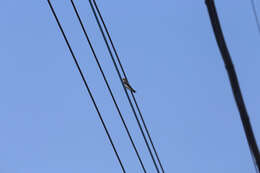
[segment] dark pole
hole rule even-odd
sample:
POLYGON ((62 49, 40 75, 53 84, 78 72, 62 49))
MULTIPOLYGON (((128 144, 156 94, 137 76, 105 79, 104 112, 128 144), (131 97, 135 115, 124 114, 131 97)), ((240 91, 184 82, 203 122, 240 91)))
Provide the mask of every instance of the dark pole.
POLYGON ((214 2, 214 0, 205 0, 213 29, 214 31, 215 37, 220 51, 226 68, 232 89, 233 94, 238 108, 239 110, 240 116, 246 136, 249 147, 251 152, 252 152, 254 159, 254 161, 258 170, 259 173, 260 171, 260 157, 258 148, 250 122, 249 118, 244 101, 242 95, 239 84, 238 80, 232 60, 227 47, 225 41, 219 20, 214 2))

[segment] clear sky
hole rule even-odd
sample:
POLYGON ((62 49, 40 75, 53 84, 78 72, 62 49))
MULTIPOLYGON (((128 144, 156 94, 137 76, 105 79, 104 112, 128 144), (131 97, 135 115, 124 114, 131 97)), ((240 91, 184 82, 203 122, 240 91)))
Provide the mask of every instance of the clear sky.
MULTIPOLYGON (((212 30, 204 1, 184 0, 159 0, 105 1, 97 0, 117 48, 131 84, 137 91, 136 96, 165 169, 169 173, 231 173, 255 173, 249 150, 227 76, 212 30)), ((0 77, 1 81, 0 100, 0 173, 54 173, 58 172, 67 173, 75 172, 80 173, 116 173, 121 171, 118 163, 78 72, 47 3, 47 0, 40 1, 30 0, 25 1, 10 0, 1 2, 0 11, 1 20, 0 45, 0 77)), ((216 4, 226 40, 237 71, 241 87, 258 143, 260 143, 260 106, 259 81, 260 67, 260 36, 257 30, 250 1, 220 0, 216 4)), ((104 82, 84 37, 69 0, 54 0, 53 4, 80 63, 95 98, 107 124, 128 173, 138 173, 142 171, 105 86, 104 82)), ((87 0, 74 1, 77 6, 114 93, 147 168, 151 173, 155 171, 122 88, 100 34, 87 0)), ((260 2, 257 0, 257 9, 260 13, 260 2)))

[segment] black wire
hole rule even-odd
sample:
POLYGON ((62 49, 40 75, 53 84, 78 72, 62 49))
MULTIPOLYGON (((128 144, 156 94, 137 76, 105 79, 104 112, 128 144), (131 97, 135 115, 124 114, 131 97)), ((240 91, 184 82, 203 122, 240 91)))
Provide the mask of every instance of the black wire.
POLYGON ((252 150, 250 148, 250 155, 252 160, 254 164, 254 166, 256 173, 259 173, 259 171, 257 167, 256 161, 253 154, 252 150))
POLYGON ((216 40, 226 68, 230 82, 233 94, 240 114, 240 116, 247 140, 250 150, 253 154, 254 160, 255 160, 254 165, 255 163, 259 172, 260 169, 260 157, 258 147, 256 141, 247 111, 240 88, 240 87, 233 63, 230 54, 226 45, 224 37, 218 17, 217 12, 214 1, 212 0, 205 0, 207 6, 210 19, 215 36, 216 40))
POLYGON ((109 84, 102 68, 96 54, 91 42, 85 28, 83 23, 81 19, 77 9, 73 1, 74 0, 71 0, 72 5, 74 10, 76 14, 82 29, 90 47, 93 55, 95 59, 100 71, 102 74, 104 80, 111 96, 115 106, 123 124, 126 131, 133 147, 136 154, 144 172, 146 173, 146 170, 144 166, 143 162, 137 149, 131 135, 124 119, 122 115, 119 107, 116 101, 109 84))
MULTIPOLYGON (((126 89, 124 86, 122 79, 122 77, 117 66, 111 50, 108 43, 101 25, 98 19, 97 15, 95 11, 92 3, 91 0, 89 0, 89 2, 95 17, 102 35, 107 47, 111 58, 113 62, 114 66, 116 69, 118 75, 121 81, 122 86, 125 92, 128 99, 130 105, 134 114, 136 120, 138 124, 140 130, 144 139, 144 140, 149 152, 152 159, 155 167, 158 173, 160 173, 156 162, 153 155, 147 140, 145 136, 144 132, 141 125, 136 113, 133 105, 126 89)), ((95 1, 94 2, 95 4, 95 1)), ((95 5, 96 7, 96 4, 95 5)))
POLYGON ((71 47, 64 31, 62 27, 50 1, 51 0, 47 0, 53 14, 55 18, 61 32, 69 49, 75 63, 83 81, 88 92, 90 96, 95 108, 97 113, 98 113, 99 119, 100 119, 103 126, 111 144, 118 160, 122 169, 123 172, 126 173, 125 169, 123 165, 119 155, 114 145, 111 137, 104 121, 96 103, 94 98, 88 85, 81 69, 73 51, 71 47))
POLYGON ((260 34, 260 24, 256 9, 255 2, 254 0, 251 0, 251 3, 254 15, 257 26, 258 31, 260 34))
MULTIPOLYGON (((145 128, 145 130, 148 136, 150 142, 155 153, 157 159, 161 168, 162 172, 164 173, 164 169, 163 167, 157 151, 156 150, 152 139, 149 131, 145 122, 142 114, 139 107, 134 95, 132 91, 131 93, 132 97, 136 106, 140 116, 143 124, 145 128)), ((103 25, 108 37, 114 51, 118 62, 123 73, 125 78, 127 79, 127 77, 121 62, 118 54, 116 49, 114 45, 111 37, 104 21, 100 11, 97 5, 95 0, 93 0, 95 6, 101 20, 103 24, 103 25)))
POLYGON ((145 122, 141 112, 138 105, 134 95, 132 91, 131 90, 131 94, 132 96, 138 111, 140 115, 141 119, 146 131, 151 144, 154 151, 157 159, 161 168, 162 172, 164 173, 164 169, 162 165, 158 154, 156 150, 153 142, 148 129, 145 122))

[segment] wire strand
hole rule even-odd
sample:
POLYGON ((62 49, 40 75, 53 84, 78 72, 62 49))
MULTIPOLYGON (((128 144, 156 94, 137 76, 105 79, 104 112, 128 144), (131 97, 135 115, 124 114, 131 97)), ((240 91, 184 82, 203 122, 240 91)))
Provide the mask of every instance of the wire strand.
POLYGON ((252 150, 250 148, 250 155, 252 160, 254 164, 254 166, 256 173, 259 173, 259 171, 257 167, 256 161, 253 154, 252 150))
POLYGON ((152 140, 150 133, 147 127, 144 119, 142 115, 142 113, 140 109, 133 93, 132 91, 131 94, 133 98, 133 99, 138 111, 141 118, 141 120, 144 126, 150 142, 154 151, 155 154, 160 166, 163 173, 165 172, 163 166, 161 162, 157 151, 152 140))
POLYGON ((86 88, 90 96, 100 120, 107 135, 114 151, 119 162, 123 172, 126 173, 125 169, 123 165, 119 155, 116 149, 109 132, 104 121, 100 112, 93 96, 85 78, 81 69, 74 53, 72 49, 64 31, 61 25, 53 7, 50 1, 51 0, 47 0, 51 10, 55 18, 61 32, 69 49, 75 63, 83 81, 86 88))
POLYGON ((113 55, 108 43, 101 25, 98 19, 96 12, 92 3, 91 0, 89 0, 90 4, 91 7, 94 15, 98 24, 99 28, 101 32, 106 45, 115 68, 119 77, 123 88, 125 92, 130 105, 134 114, 136 120, 138 124, 138 126, 141 132, 143 137, 148 150, 153 162, 157 172, 160 173, 159 169, 155 160, 152 152, 149 145, 143 130, 140 122, 138 118, 135 110, 131 100, 125 87, 124 86, 122 79, 122 77, 117 66, 113 55))
POLYGON ((259 33, 260 35, 260 24, 256 9, 255 2, 254 0, 251 0, 251 3, 254 15, 257 27, 259 33))
POLYGON ((73 7, 74 11, 75 12, 82 29, 89 45, 91 49, 93 55, 95 59, 101 73, 108 89, 111 96, 114 104, 116 108, 122 122, 129 138, 136 154, 144 172, 146 173, 147 172, 145 168, 142 160, 134 142, 128 128, 120 110, 120 109, 116 101, 110 86, 105 75, 103 70, 98 59, 94 49, 88 35, 83 23, 80 16, 78 11, 73 1, 74 0, 71 0, 71 3, 73 7))
POLYGON ((239 111, 240 117, 246 137, 249 147, 251 153, 252 151, 255 162, 252 162, 257 165, 256 166, 259 172, 260 168, 260 158, 259 151, 255 137, 253 131, 247 111, 246 106, 244 102, 237 75, 228 49, 225 40, 218 16, 214 1, 215 0, 205 0, 206 6, 207 6, 211 24, 212 26, 216 41, 223 59, 227 72, 231 86, 233 94, 237 107, 239 111))
MULTIPOLYGON (((157 151, 155 147, 149 131, 146 124, 137 102, 135 97, 132 91, 131 94, 131 95, 137 108, 139 114, 143 125, 145 128, 145 132, 146 130, 147 135, 152 146, 153 150, 155 154, 161 169, 163 173, 165 172, 159 156, 157 151)), ((121 71, 122 71, 125 78, 127 79, 127 77, 125 71, 121 62, 118 54, 116 49, 114 45, 111 37, 105 23, 100 11, 97 4, 95 0, 93 0, 95 7, 101 20, 108 37, 112 47, 117 59, 119 66, 120 64, 121 71)))

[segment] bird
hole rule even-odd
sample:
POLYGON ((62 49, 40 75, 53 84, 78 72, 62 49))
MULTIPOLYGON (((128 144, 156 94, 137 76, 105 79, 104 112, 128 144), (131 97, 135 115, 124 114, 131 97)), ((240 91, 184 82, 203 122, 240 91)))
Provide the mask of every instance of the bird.
POLYGON ((130 85, 127 79, 125 78, 122 79, 122 80, 125 87, 131 91, 131 92, 135 93, 136 92, 130 85))

